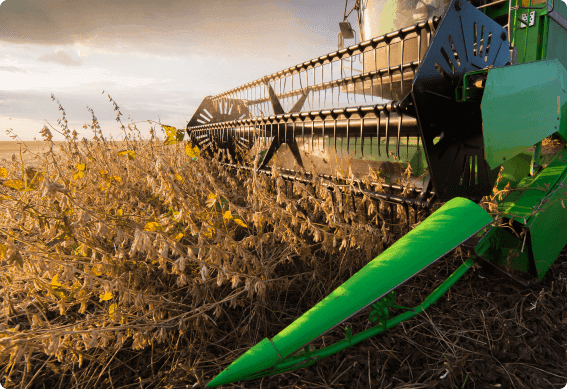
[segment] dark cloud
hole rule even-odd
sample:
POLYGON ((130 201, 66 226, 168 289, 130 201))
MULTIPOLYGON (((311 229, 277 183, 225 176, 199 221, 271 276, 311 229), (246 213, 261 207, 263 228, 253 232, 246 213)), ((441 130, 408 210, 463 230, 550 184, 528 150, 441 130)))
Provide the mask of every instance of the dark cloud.
POLYGON ((27 73, 25 70, 14 66, 0 66, 0 71, 5 71, 15 73, 27 73))
POLYGON ((51 54, 45 54, 40 57, 39 56, 39 60, 45 62, 52 62, 68 66, 80 66, 83 62, 79 59, 74 59, 67 52, 60 50, 51 54))
POLYGON ((297 1, 215 0, 96 0, 52 0, 48 2, 33 0, 6 0, 0 7, 0 41, 25 44, 61 45, 79 42, 89 45, 124 51, 142 51, 158 53, 193 53, 219 55, 240 55, 254 57, 278 56, 283 57, 293 56, 304 47, 323 46, 334 43, 335 31, 318 30, 314 35, 313 26, 302 23, 295 11, 305 13, 305 9, 320 18, 323 15, 341 18, 341 1, 322 7, 297 7, 297 1))

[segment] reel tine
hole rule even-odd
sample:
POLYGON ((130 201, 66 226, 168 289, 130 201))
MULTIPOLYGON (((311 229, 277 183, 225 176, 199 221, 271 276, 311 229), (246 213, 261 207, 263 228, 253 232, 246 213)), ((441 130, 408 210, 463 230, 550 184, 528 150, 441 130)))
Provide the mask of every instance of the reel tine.
POLYGON ((378 155, 381 156, 381 148, 380 139, 381 141, 380 134, 380 127, 381 115, 381 111, 379 110, 375 110, 376 113, 375 113, 377 120, 377 141, 378 155))
POLYGON ((389 137, 389 132, 390 116, 390 112, 389 108, 391 107, 391 103, 388 103, 388 105, 384 111, 386 116, 386 157, 389 158, 389 142, 390 144, 389 137))
POLYGON ((364 143, 363 130, 364 118, 361 117, 360 135, 361 142, 360 143, 360 148, 362 156, 364 156, 364 143))
MULTIPOLYGON (((347 156, 350 155, 350 138, 349 134, 350 126, 350 118, 351 117, 347 118, 346 134, 347 142, 347 156)), ((342 143, 341 141, 341 145, 342 147, 342 143)))
POLYGON ((403 64, 404 44, 405 40, 404 37, 402 37, 400 46, 401 50, 400 69, 400 73, 401 79, 400 83, 401 89, 401 95, 404 96, 403 87, 403 64))
POLYGON ((396 154, 399 159, 400 157, 399 150, 401 134, 401 130, 403 114, 401 112, 398 107, 397 111, 398 119, 398 130, 397 137, 396 154))

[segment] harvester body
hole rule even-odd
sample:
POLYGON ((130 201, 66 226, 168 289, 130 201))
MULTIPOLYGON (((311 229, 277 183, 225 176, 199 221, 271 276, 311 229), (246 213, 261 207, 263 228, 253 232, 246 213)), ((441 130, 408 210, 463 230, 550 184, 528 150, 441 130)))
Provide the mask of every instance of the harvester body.
MULTIPOLYGON (((335 189, 337 184, 351 183, 351 192, 371 201, 416 209, 429 208, 436 202, 447 202, 309 311, 272 338, 262 340, 221 373, 209 386, 270 375, 303 367, 379 333, 422 311, 437 299, 477 261, 506 274, 525 285, 542 279, 567 242, 567 214, 564 207, 567 190, 567 89, 567 5, 559 0, 451 1, 369 1, 356 3, 360 42, 297 65, 204 100, 187 126, 190 140, 201 149, 203 155, 219 157, 228 169, 246 169, 298 181, 319 180, 321 184, 335 189), (467 261, 419 306, 411 309, 394 305, 394 289, 466 240, 473 241, 474 257, 467 261), (372 307, 370 321, 378 324, 357 335, 347 329, 344 341, 315 351, 308 344, 366 307, 372 307), (497 208, 491 216, 475 203, 496 191, 497 208), (542 149, 542 141, 551 137, 561 144, 557 149, 542 149), (406 311, 390 320, 391 309, 406 311), (368 173, 381 181, 368 183, 368 173)), ((346 21, 346 7, 338 45, 355 36, 346 21)))

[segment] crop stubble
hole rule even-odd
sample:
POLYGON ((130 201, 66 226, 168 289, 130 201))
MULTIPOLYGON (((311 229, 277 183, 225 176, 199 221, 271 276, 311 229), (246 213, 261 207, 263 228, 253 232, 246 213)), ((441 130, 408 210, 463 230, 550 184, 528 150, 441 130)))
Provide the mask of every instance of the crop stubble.
MULTIPOLYGON (((132 388, 201 386, 256 342, 276 334, 407 231, 403 211, 391 222, 387 207, 376 207, 364 199, 357 199, 357 213, 344 195, 331 199, 329 191, 317 183, 291 184, 261 176, 226 171, 214 161, 197 158, 184 141, 167 147, 152 134, 152 140, 143 140, 133 125, 125 129, 126 141, 118 143, 104 138, 93 112, 93 140, 81 141, 61 121, 60 128, 67 139, 57 151, 44 149, 34 155, 30 150, 5 162, 6 173, 0 225, 1 261, 0 366, 5 387, 79 387, 132 388)), ((424 314, 362 344, 304 370, 245 383, 240 387, 394 387, 398 388, 453 387, 562 387, 567 381, 567 315, 564 308, 567 303, 567 261, 564 256, 553 266, 541 285, 523 289, 476 268, 424 314)), ((468 256, 459 249, 405 284, 398 293, 398 305, 416 305, 468 256)), ((366 314, 348 322, 355 331, 367 328, 366 314)), ((319 340, 318 346, 342 339, 337 330, 319 340)), ((427 215, 412 215, 412 224, 427 215)), ((50 129, 42 133, 49 140, 50 129)))

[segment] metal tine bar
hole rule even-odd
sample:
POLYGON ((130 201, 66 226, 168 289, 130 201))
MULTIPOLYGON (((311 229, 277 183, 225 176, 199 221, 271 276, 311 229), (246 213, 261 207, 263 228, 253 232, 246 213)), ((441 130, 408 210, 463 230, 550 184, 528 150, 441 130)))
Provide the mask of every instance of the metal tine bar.
MULTIPOLYGON (((323 108, 326 108, 326 102, 327 92, 327 88, 325 88, 324 91, 324 99, 323 108)), ((324 63, 321 67, 322 80, 324 83, 324 65, 325 67, 324 63)))
POLYGON ((292 135, 293 137, 292 142, 296 142, 295 135, 296 127, 296 123, 295 121, 293 122, 292 135))
POLYGON ((312 119, 311 124, 311 152, 315 151, 314 150, 314 122, 312 119))
MULTIPOLYGON (((376 59, 377 53, 377 48, 373 49, 374 53, 373 52, 374 66, 374 70, 377 70, 377 63, 376 59)), ((371 80, 371 92, 372 100, 374 103, 374 77, 372 77, 371 80)))
MULTIPOLYGON (((321 82, 324 83, 324 64, 322 64, 321 67, 321 82)), ((320 101, 321 99, 321 91, 319 94, 319 109, 321 109, 320 101)), ((325 88, 325 98, 326 96, 326 92, 327 88, 325 88)), ((323 107, 325 106, 325 103, 326 99, 325 99, 323 107)))
MULTIPOLYGON (((384 112, 386 116, 386 150, 385 148, 386 153, 386 157, 389 158, 389 129, 390 117, 390 113, 387 108, 386 110, 385 108, 384 112)), ((391 106, 391 102, 387 105, 391 106)))
MULTIPOLYGON (((366 104, 367 102, 365 91, 364 78, 365 77, 361 77, 361 84, 364 100, 366 104)), ((363 56, 363 73, 364 71, 364 54, 363 56)))
POLYGON ((361 155, 364 156, 364 145, 363 128, 364 118, 361 117, 360 133, 361 145, 360 144, 361 155))
MULTIPOLYGON (((293 92, 294 88, 293 83, 294 76, 292 73, 291 78, 291 89, 293 92)), ((291 96, 291 105, 293 108, 293 96, 291 96)))
POLYGON ((397 137, 396 154, 399 159, 400 157, 399 150, 401 134, 401 130, 403 117, 403 115, 398 107, 397 111, 398 117, 398 130, 397 137))
MULTIPOLYGON (((346 132, 347 138, 347 150, 346 148, 347 154, 347 158, 349 154, 350 156, 350 134, 350 116, 347 120, 347 134, 346 132)), ((342 147, 342 143, 341 141, 341 145, 342 147)))
POLYGON ((380 74, 380 85, 381 95, 379 96, 383 97, 384 96, 383 89, 383 85, 382 74, 380 74))
MULTIPOLYGON (((287 75, 284 79, 283 91, 285 94, 286 90, 287 75)), ((289 100, 286 98, 285 102, 286 106, 286 111, 289 111, 289 100)))
MULTIPOLYGON (((308 86, 308 93, 312 94, 311 95, 312 102, 311 106, 313 111, 315 106, 314 105, 315 93, 313 92, 310 93, 309 90, 309 84, 308 86)), ((315 69, 313 66, 312 70, 313 74, 313 85, 316 85, 315 78, 315 69)))
POLYGON ((403 85, 403 80, 404 82, 403 75, 403 67, 402 67, 404 62, 403 57, 404 59, 404 46, 405 40, 403 35, 402 37, 400 47, 401 47, 401 51, 400 70, 400 74, 401 78, 400 82, 401 88, 401 95, 404 96, 403 85))
MULTIPOLYGON (((280 133, 281 122, 280 124, 278 121, 277 134, 277 143, 279 146, 281 138, 280 133)), ((285 122, 284 125, 285 127, 285 122)))
POLYGON ((390 92, 390 100, 393 100, 392 87, 392 78, 390 70, 391 59, 390 58, 390 46, 391 42, 388 42, 386 46, 387 52, 388 74, 390 81, 390 88, 389 86, 390 92))
MULTIPOLYGON (((342 82, 345 88, 347 96, 347 103, 350 103, 350 100, 348 88, 348 81, 343 79, 342 82)), ((338 105, 340 105, 340 101, 338 101, 338 105)), ((340 87, 339 89, 339 94, 340 92, 340 87)))
POLYGON ((322 127, 322 133, 320 145, 322 145, 321 149, 323 153, 325 149, 325 136, 326 122, 327 121, 323 120, 322 127))
POLYGON ((337 123, 336 117, 332 120, 334 120, 334 132, 333 136, 334 140, 334 150, 336 156, 337 150, 337 142, 336 131, 337 123))
POLYGON ((381 156, 381 150, 380 152, 381 147, 380 140, 380 129, 381 113, 379 110, 376 115, 377 117, 377 141, 378 155, 381 156))
MULTIPOLYGON (((355 104, 357 103, 356 100, 356 80, 353 80, 353 96, 355 104)), ((351 80, 353 76, 353 60, 354 56, 351 56, 351 80)))
MULTIPOLYGON (((305 70, 306 78, 306 88, 310 87, 309 86, 309 80, 308 73, 309 69, 307 69, 305 70)), ((309 99, 308 97, 307 101, 310 107, 310 110, 312 110, 311 105, 310 101, 309 103, 309 99)))
MULTIPOLYGON (((341 88, 339 87, 337 87, 337 94, 338 96, 337 101, 337 105, 340 105, 340 98, 341 88)), ((347 92, 347 99, 348 97, 348 90, 347 92)), ((343 84, 344 86, 344 82, 343 80, 343 84)))

